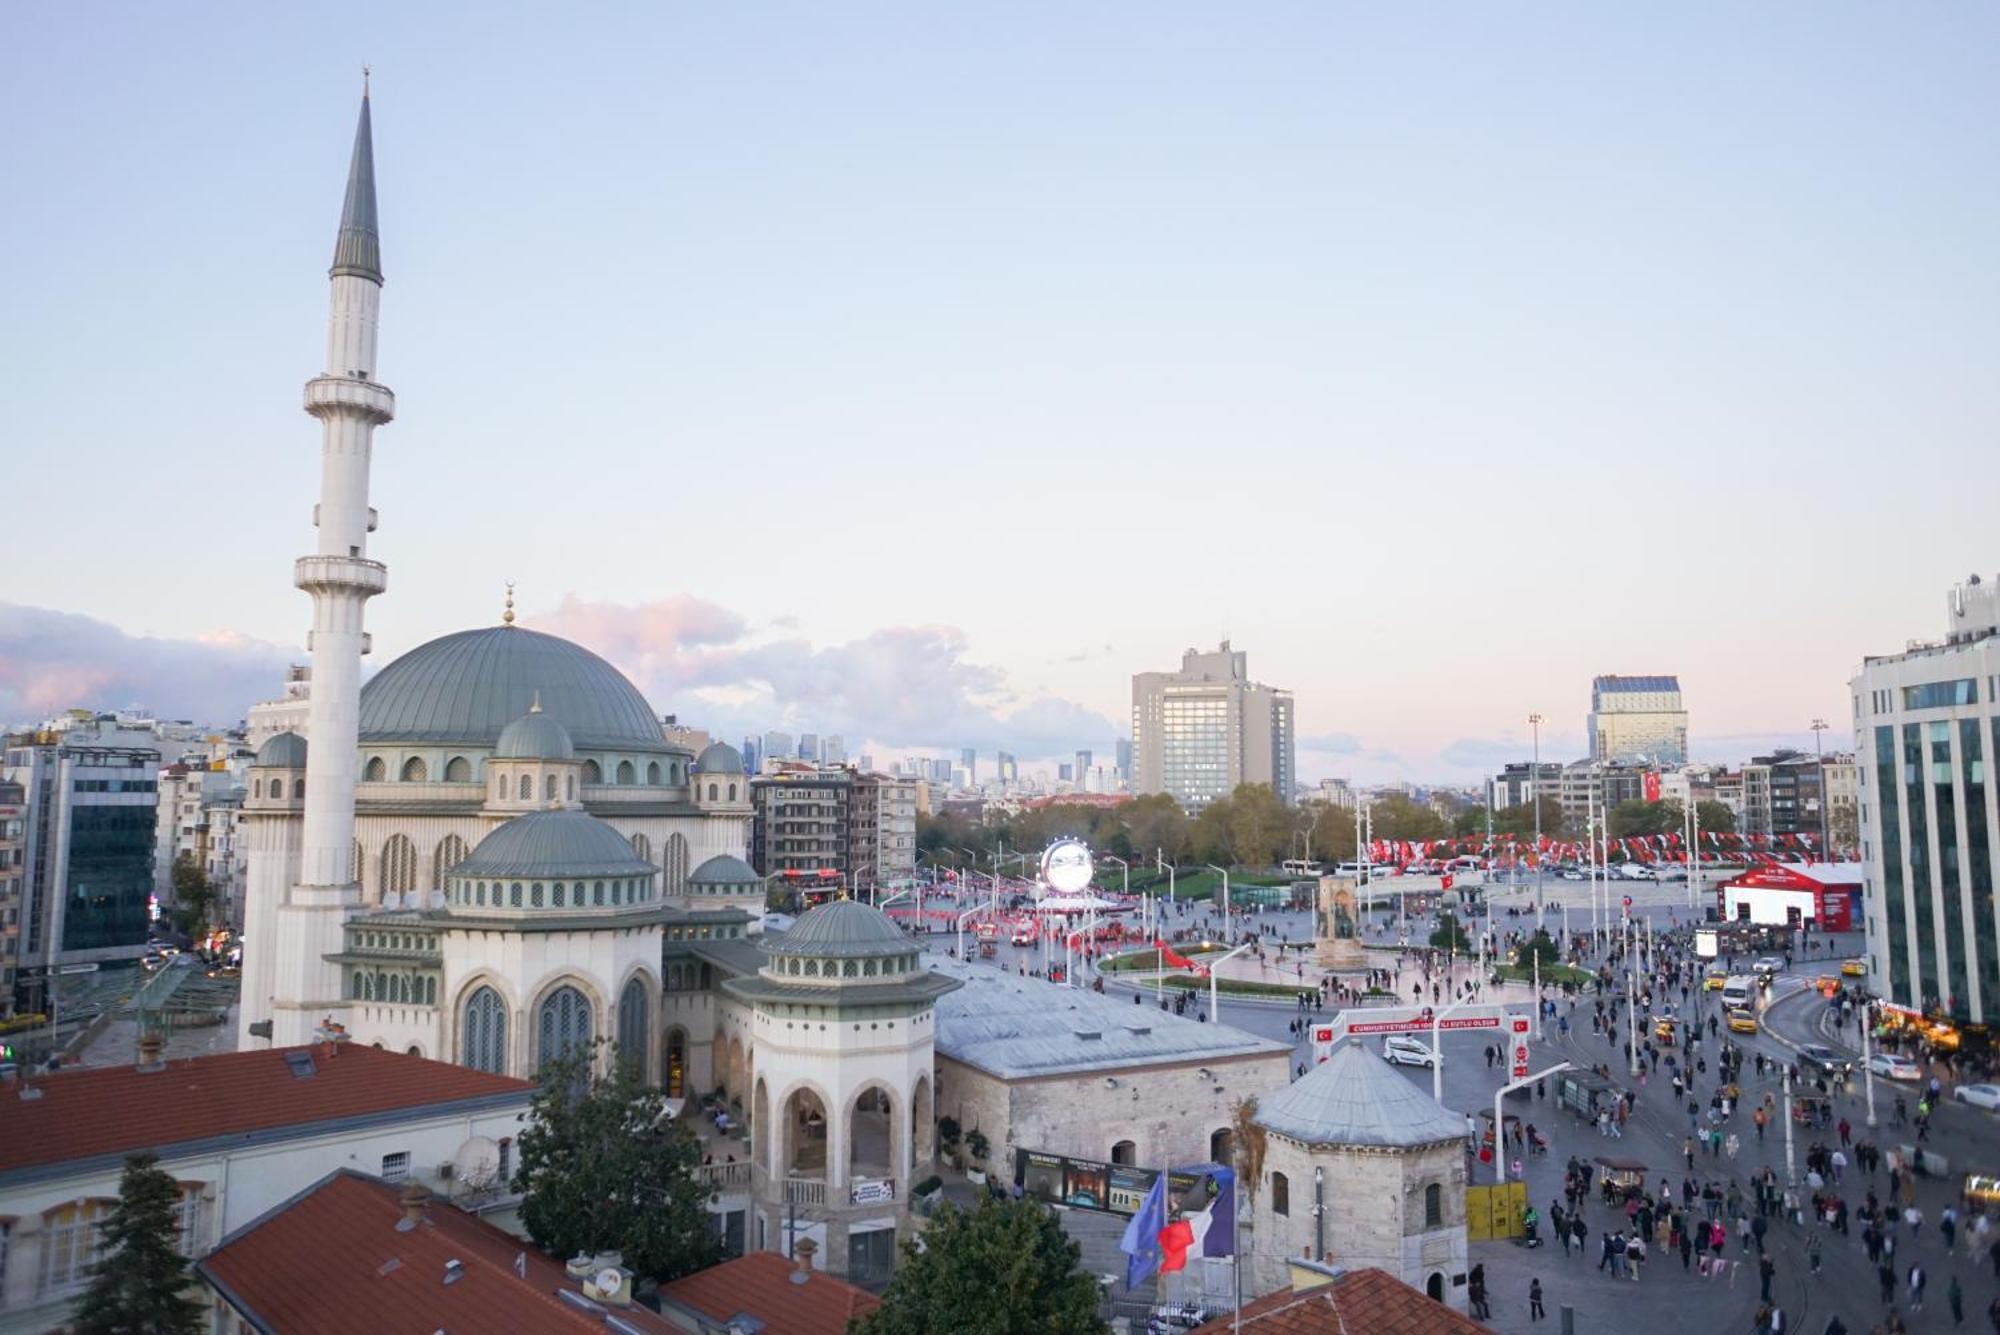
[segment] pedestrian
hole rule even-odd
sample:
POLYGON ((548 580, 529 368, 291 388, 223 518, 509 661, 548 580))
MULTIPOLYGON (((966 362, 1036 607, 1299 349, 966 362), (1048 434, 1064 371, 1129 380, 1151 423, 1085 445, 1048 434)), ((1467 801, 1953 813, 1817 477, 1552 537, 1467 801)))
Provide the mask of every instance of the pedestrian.
POLYGON ((1955 1326, 1963 1323, 1963 1291, 1956 1273, 1953 1273, 1948 1284, 1947 1298, 1955 1326))
POLYGON ((1881 1302, 1886 1307, 1893 1303, 1896 1290, 1896 1278, 1893 1267, 1886 1260, 1877 1265, 1877 1276, 1881 1302))
POLYGON ((1769 1255, 1765 1254, 1759 1260, 1760 1292, 1761 1300, 1767 1303, 1771 1302, 1771 1286, 1775 1273, 1775 1264, 1769 1255))
POLYGON ((1907 1276, 1907 1280, 1912 1311, 1919 1311, 1923 1310, 1923 1297, 1927 1276, 1920 1263, 1914 1263, 1910 1266, 1907 1276))
POLYGON ((1809 1232, 1806 1244, 1806 1251, 1810 1271, 1813 1275, 1820 1273, 1822 1256, 1822 1247, 1820 1231, 1816 1226, 1809 1232))
POLYGON ((1529 1298, 1531 1320, 1538 1321, 1545 1317, 1543 1290, 1539 1278, 1535 1277, 1531 1282, 1529 1298))

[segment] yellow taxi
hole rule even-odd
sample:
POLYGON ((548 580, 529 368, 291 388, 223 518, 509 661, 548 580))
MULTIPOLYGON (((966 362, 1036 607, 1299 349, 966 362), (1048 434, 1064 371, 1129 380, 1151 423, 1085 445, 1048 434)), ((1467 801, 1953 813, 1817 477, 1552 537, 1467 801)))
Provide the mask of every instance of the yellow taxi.
POLYGON ((1678 1021, 1674 1016, 1662 1016, 1655 1019, 1653 1027, 1654 1036, 1658 1041, 1670 1044, 1676 1042, 1678 1021))
POLYGON ((1865 977, 1868 973, 1868 963, 1866 959, 1850 959, 1842 963, 1840 967, 1840 974, 1851 977, 1865 977))
POLYGON ((1710 966, 1705 975, 1703 983, 1705 990, 1718 991, 1725 986, 1730 975, 1727 969, 1722 966, 1710 966))
POLYGON ((1727 1011, 1727 1027, 1733 1033, 1754 1034, 1758 1032, 1759 1026, 1755 1014, 1747 1008, 1738 1008, 1727 1011))

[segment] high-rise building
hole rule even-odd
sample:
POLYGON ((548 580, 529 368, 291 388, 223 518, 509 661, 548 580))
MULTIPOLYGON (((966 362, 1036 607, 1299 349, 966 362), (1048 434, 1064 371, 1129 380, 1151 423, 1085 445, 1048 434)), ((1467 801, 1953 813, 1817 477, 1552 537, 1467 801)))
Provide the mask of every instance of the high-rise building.
POLYGON ((2000 787, 1990 776, 2000 752, 2000 588, 1975 576, 1949 593, 1946 638, 1866 660, 1850 683, 1862 788, 1859 807, 1872 987, 1882 996, 1902 1006, 1985 1024, 2000 1016, 2000 922, 1993 893, 2000 878, 2000 787))
MULTIPOLYGON (((840 766, 846 763, 844 736, 837 734, 832 734, 823 739, 822 748, 822 762, 829 766, 840 766)), ((862 769, 870 769, 873 767, 864 765, 862 769)))
POLYGON ((1086 788, 1093 765, 1093 752, 1087 749, 1078 749, 1074 755, 1074 765, 1073 772, 1079 788, 1086 788))
POLYGON ((795 754, 795 746, 793 736, 788 733, 776 731, 767 731, 762 740, 761 752, 764 759, 770 761, 793 758, 795 754))
POLYGON ((1073 763, 1064 762, 1058 764, 1058 781, 1063 782, 1073 782, 1075 772, 1073 763))
POLYGON ((1013 785, 1019 782, 1018 761, 1013 754, 1003 751, 997 753, 996 768, 996 780, 1003 785, 1013 785))
POLYGON ((1293 697, 1290 692, 1249 680, 1246 651, 1234 651, 1226 640, 1214 653, 1186 650, 1180 671, 1139 673, 1133 677, 1133 792, 1170 794, 1187 807, 1196 808, 1231 792, 1240 783, 1269 784, 1282 801, 1291 802, 1296 771, 1293 697))
POLYGON ((747 735, 743 741, 741 754, 744 762, 746 773, 754 775, 760 772, 762 756, 761 739, 747 735))
POLYGON ((22 1006, 42 1010, 48 977, 63 965, 136 959, 143 954, 148 933, 158 794, 159 752, 151 734, 107 724, 8 737, 0 779, 20 787, 24 794, 20 934, 16 983, 22 1006))
POLYGON ((0 1019, 12 1018, 15 1008, 14 993, 21 937, 21 892, 25 861, 26 800, 24 786, 0 779, 0 1019))
POLYGON ((809 763, 818 764, 821 760, 820 742, 817 733, 807 732, 800 734, 797 757, 809 763))
POLYGON ((1128 784, 1132 777, 1133 743, 1129 738, 1121 738, 1116 741, 1115 756, 1115 765, 1117 776, 1128 784))
POLYGON ((1591 748, 1590 758, 1599 762, 1643 763, 1667 766, 1686 764, 1688 756, 1688 715, 1683 705, 1677 676, 1599 676, 1594 679, 1587 728, 1591 748))
POLYGON ((960 750, 959 764, 965 769, 967 786, 977 786, 977 753, 975 748, 964 748, 960 750))

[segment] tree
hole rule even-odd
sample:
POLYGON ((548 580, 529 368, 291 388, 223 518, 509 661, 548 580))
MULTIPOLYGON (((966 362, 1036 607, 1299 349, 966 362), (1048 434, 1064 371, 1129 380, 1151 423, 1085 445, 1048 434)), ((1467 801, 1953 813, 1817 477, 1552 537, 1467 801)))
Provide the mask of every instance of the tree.
POLYGON ((1121 827, 1111 838, 1112 851, 1132 861, 1144 860, 1150 862, 1156 850, 1162 851, 1169 861, 1178 861, 1185 847, 1189 822, 1178 802, 1169 794, 1151 794, 1138 797, 1115 812, 1121 827), (1126 847, 1122 850, 1116 847, 1121 835, 1126 847))
POLYGON ((214 890, 206 875, 190 852, 184 851, 177 856, 170 869, 170 882, 173 899, 172 913, 177 928, 191 938, 204 935, 214 904, 214 890))
POLYGON ((943 1330, 962 1335, 1010 1335, 1017 1331, 1045 1332, 1049 1335, 1102 1335, 1110 1328, 1098 1317, 1096 1280, 1079 1268, 1081 1249, 1064 1231, 1052 1211, 1033 1199, 1014 1201, 988 1195, 973 1210, 945 1204, 932 1217, 920 1251, 914 1238, 903 1243, 903 1259, 883 1294, 881 1307, 849 1325, 849 1335, 932 1335, 943 1330))
POLYGON ((695 1172, 702 1156, 697 1138, 684 1123, 668 1116, 662 1091, 646 1085, 634 1064, 609 1062, 609 1069, 593 1074, 604 1039, 590 1049, 573 1052, 544 1067, 541 1088, 533 1099, 530 1122, 519 1138, 519 1166, 513 1185, 525 1195, 519 1214, 536 1246, 558 1258, 618 1249, 633 1272, 665 1283, 716 1261, 720 1249, 705 1206, 715 1193, 695 1172))
POLYGON ((1250 1095, 1238 1100, 1234 1105, 1232 1117, 1236 1163, 1240 1180, 1249 1199, 1253 1202, 1260 1183, 1268 1147, 1267 1135, 1264 1126, 1255 1119, 1259 1104, 1256 1096, 1250 1095))
POLYGON ((1647 837, 1680 833, 1684 822, 1684 809, 1681 803, 1674 801, 1649 802, 1642 799, 1630 799, 1619 803, 1608 815, 1609 835, 1614 838, 1647 837))
POLYGON ((1437 949, 1454 950, 1462 953, 1468 950, 1469 940, 1455 915, 1445 911, 1439 915, 1439 927, 1430 935, 1430 945, 1437 949))
MULTIPOLYGON (((1736 814, 1723 803, 1710 799, 1703 799, 1697 802, 1696 811, 1702 833, 1733 833, 1736 829, 1736 814)), ((1854 828, 1855 807, 1849 806, 1844 808, 1835 807, 1832 813, 1837 819, 1844 809, 1849 819, 1849 827, 1854 828)), ((1855 847, 1859 837, 1857 832, 1847 840, 1845 846, 1855 847)))
POLYGON ((102 1262, 76 1309, 73 1328, 81 1335, 196 1335, 205 1328, 203 1305, 186 1293, 191 1279, 187 1261, 178 1253, 181 1188, 171 1175, 159 1168, 157 1156, 148 1150, 127 1157, 121 1178, 118 1204, 101 1226, 104 1243, 102 1262))
POLYGON ((1533 936, 1524 941, 1515 948, 1514 963, 1524 969, 1532 968, 1534 960, 1539 957, 1544 973, 1560 961, 1560 951, 1545 929, 1538 929, 1533 936))
POLYGON ((1229 845, 1237 865, 1253 868, 1273 866, 1290 835, 1292 816, 1270 785, 1245 783, 1237 786, 1229 801, 1226 823, 1229 845))

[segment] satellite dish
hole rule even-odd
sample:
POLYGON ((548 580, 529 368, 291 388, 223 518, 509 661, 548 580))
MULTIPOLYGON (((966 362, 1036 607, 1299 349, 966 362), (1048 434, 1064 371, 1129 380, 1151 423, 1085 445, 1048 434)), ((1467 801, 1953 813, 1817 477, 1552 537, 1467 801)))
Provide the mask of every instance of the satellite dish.
POLYGON ((1095 867, 1088 845, 1076 838, 1064 838, 1051 843, 1043 853, 1040 866, 1040 880, 1043 886, 1065 895, 1078 894, 1091 886, 1095 867))
POLYGON ((453 1157, 454 1175, 459 1182, 478 1183, 498 1175, 499 1147, 496 1141, 487 1136, 473 1136, 460 1146, 453 1157))
POLYGON ((594 1281, 596 1287, 601 1294, 614 1294, 618 1292, 623 1281, 623 1277, 620 1270, 614 1267, 607 1267, 597 1272, 594 1281))

